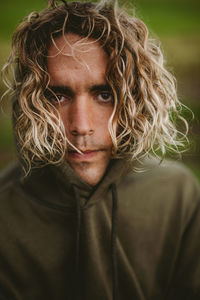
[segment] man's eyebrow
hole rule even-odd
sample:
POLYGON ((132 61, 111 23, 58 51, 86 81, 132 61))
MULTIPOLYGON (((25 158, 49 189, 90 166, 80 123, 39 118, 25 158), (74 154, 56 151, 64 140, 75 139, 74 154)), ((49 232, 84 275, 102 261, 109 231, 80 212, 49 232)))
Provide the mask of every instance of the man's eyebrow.
POLYGON ((67 86, 50 86, 47 88, 51 91, 54 91, 52 92, 56 94, 60 93, 61 94, 73 96, 74 94, 73 90, 69 87, 67 86))

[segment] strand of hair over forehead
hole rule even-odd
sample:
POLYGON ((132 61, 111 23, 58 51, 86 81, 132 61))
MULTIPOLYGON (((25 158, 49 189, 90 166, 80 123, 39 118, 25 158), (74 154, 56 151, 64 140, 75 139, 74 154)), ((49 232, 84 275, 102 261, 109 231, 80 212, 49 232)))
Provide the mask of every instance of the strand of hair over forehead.
MULTIPOLYGON (((104 6, 107 4, 110 4, 114 6, 114 7, 118 7, 118 1, 116 0, 100 0, 98 4, 99 7, 104 6)), ((66 6, 67 6, 68 2, 64 0, 56 1, 58 0, 48 0, 48 7, 52 7, 54 8, 58 6, 58 2, 60 2, 64 4, 66 6)))

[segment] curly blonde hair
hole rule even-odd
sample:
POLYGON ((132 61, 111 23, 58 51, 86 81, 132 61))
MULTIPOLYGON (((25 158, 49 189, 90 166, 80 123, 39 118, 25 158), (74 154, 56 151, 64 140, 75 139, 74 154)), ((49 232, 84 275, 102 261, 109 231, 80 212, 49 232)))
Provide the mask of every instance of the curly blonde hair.
POLYGON ((5 71, 14 66, 15 70, 14 83, 11 88, 14 94, 13 107, 14 127, 20 155, 26 163, 27 172, 34 166, 40 166, 44 164, 57 164, 62 162, 66 154, 67 146, 69 142, 65 134, 65 129, 56 107, 49 102, 45 94, 49 84, 49 76, 46 63, 48 49, 51 43, 55 41, 56 37, 69 32, 77 34, 84 38, 88 38, 98 41, 108 55, 107 80, 113 92, 114 98, 113 112, 109 122, 108 127, 113 143, 112 154, 114 158, 127 158, 132 160, 140 157, 152 151, 164 155, 168 149, 179 152, 179 147, 184 145, 184 135, 177 130, 175 124, 175 119, 180 118, 185 124, 187 129, 187 123, 180 115, 181 104, 177 97, 174 77, 164 68, 163 56, 157 43, 149 37, 148 30, 144 23, 134 16, 130 16, 125 10, 119 8, 116 2, 102 1, 98 3, 82 2, 73 2, 57 4, 55 0, 50 0, 46 9, 39 13, 31 13, 18 27, 13 37, 12 51, 4 70, 5 71))

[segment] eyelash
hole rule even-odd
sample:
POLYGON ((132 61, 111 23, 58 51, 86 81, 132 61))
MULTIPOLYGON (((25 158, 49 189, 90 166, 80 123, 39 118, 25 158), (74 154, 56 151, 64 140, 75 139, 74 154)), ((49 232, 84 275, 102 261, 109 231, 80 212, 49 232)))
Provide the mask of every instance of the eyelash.
POLYGON ((55 105, 56 104, 62 103, 65 101, 58 98, 60 97, 61 98, 67 98, 66 95, 58 94, 54 93, 56 94, 52 94, 48 96, 47 97, 48 100, 55 105))

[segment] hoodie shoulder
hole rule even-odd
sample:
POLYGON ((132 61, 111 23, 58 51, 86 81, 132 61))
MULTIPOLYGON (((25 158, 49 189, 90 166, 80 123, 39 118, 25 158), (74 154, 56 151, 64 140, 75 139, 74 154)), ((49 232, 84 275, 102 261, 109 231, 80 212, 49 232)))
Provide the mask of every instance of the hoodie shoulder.
POLYGON ((140 202, 144 201, 145 205, 153 205, 153 203, 157 203, 159 205, 179 205, 183 206, 187 210, 188 207, 195 206, 199 205, 200 201, 200 187, 199 183, 197 179, 188 168, 181 163, 176 161, 165 160, 161 163, 155 159, 145 161, 136 171, 131 171, 127 177, 123 181, 121 187, 123 191, 126 191, 127 196, 132 195, 136 198, 140 200, 140 202))
POLYGON ((133 176, 135 181, 136 180, 142 180, 156 184, 156 183, 172 185, 173 186, 177 185, 181 185, 185 182, 187 182, 195 186, 199 189, 199 183, 197 179, 189 169, 190 168, 186 167, 183 163, 177 161, 169 160, 165 160, 161 162, 159 160, 155 159, 148 159, 139 167, 138 172, 132 172, 131 176, 133 176))
POLYGON ((182 163, 177 161, 167 160, 166 160, 161 163, 156 165, 154 164, 150 170, 150 176, 157 178, 157 176, 161 184, 166 184, 170 190, 170 187, 176 187, 180 192, 184 190, 188 195, 188 197, 190 192, 192 196, 200 201, 200 187, 199 183, 197 179, 189 168, 182 163))
POLYGON ((4 169, 0 172, 0 191, 1 193, 6 190, 11 190, 15 185, 21 176, 21 170, 20 166, 18 162, 14 162, 10 164, 4 169))

